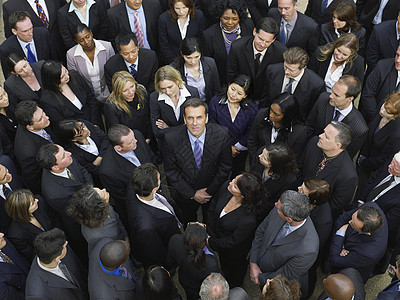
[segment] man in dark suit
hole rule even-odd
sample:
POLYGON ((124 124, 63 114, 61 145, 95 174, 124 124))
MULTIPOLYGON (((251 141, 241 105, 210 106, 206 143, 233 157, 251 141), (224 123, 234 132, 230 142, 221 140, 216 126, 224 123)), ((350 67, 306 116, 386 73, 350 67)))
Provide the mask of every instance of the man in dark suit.
POLYGON ((321 94, 310 113, 306 121, 306 125, 309 127, 311 136, 320 135, 324 130, 324 129, 332 120, 342 122, 350 126, 351 130, 351 142, 346 148, 346 149, 352 159, 363 145, 368 135, 368 127, 362 115, 353 104, 353 100, 357 98, 361 90, 361 85, 357 78, 349 75, 344 75, 333 85, 331 93, 325 92, 321 94))
POLYGON ((275 39, 279 32, 279 28, 275 21, 271 18, 267 18, 267 17, 260 20, 253 32, 253 37, 243 37, 237 40, 232 43, 228 58, 227 71, 227 77, 228 81, 238 74, 243 74, 247 75, 251 78, 253 87, 253 100, 260 102, 259 106, 263 106, 266 99, 265 78, 266 69, 268 65, 276 63, 283 62, 283 53, 287 48, 275 39))
POLYGON ((99 174, 101 182, 110 194, 115 203, 115 210, 119 215, 125 227, 128 228, 127 214, 126 209, 126 201, 127 189, 130 184, 130 178, 133 170, 142 164, 147 163, 152 163, 156 164, 156 158, 143 136, 139 131, 133 131, 125 125, 117 124, 111 127, 108 131, 108 138, 111 145, 105 153, 99 168, 99 174))
POLYGON ((50 46, 49 33, 47 29, 42 27, 33 27, 29 14, 24 11, 17 11, 12 14, 9 21, 11 30, 13 35, 6 39, 0 46, 0 53, 1 65, 5 79, 6 79, 13 70, 9 70, 6 63, 7 57, 12 53, 18 53, 27 58, 29 62, 33 62, 41 60, 49 60, 52 58, 58 58, 52 52, 53 47, 50 46))
POLYGON ((89 275, 88 280, 89 294, 91 299, 119 299, 124 300, 135 299, 135 293, 138 277, 129 257, 130 248, 128 242, 121 240, 113 240, 108 238, 104 238, 98 242, 90 255, 89 262, 89 275))
POLYGON ((132 172, 131 181, 131 185, 128 189, 127 196, 127 208, 130 230, 130 240, 134 256, 147 268, 152 265, 165 265, 165 260, 167 255, 169 239, 172 235, 180 233, 181 224, 178 218, 178 209, 173 200, 157 192, 160 187, 160 174, 157 169, 153 164, 146 163, 138 167, 132 172))
POLYGON ((333 121, 326 126, 323 133, 315 137, 310 140, 304 153, 302 179, 312 177, 316 177, 324 180, 328 182, 331 188, 330 205, 332 210, 333 222, 340 215, 345 207, 351 203, 358 181, 358 177, 352 160, 345 149, 350 144, 351 138, 350 127, 346 124, 341 122, 333 121))
POLYGON ((21 167, 22 178, 23 184, 35 194, 41 192, 41 175, 42 171, 36 160, 36 155, 41 146, 52 143, 55 138, 54 134, 50 127, 49 128, 50 123, 49 119, 42 109, 33 101, 22 101, 16 106, 15 113, 16 120, 19 124, 17 130, 14 143, 15 155, 21 167))
POLYGON ((152 49, 152 50, 157 51, 158 47, 158 19, 162 12, 160 2, 157 0, 146 0, 142 2, 142 0, 128 0, 111 8, 107 11, 109 22, 109 37, 112 42, 118 33, 126 33, 130 32, 135 33, 139 43, 140 48, 152 49))
POLYGON ((7 300, 11 299, 16 300, 21 300, 25 299, 25 284, 28 273, 29 273, 30 265, 18 252, 12 244, 7 240, 2 232, 0 232, 0 266, 1 270, 0 275, 0 300, 7 300), (7 257, 3 256, 6 255, 7 257))
POLYGON ((377 64, 375 68, 368 77, 361 96, 359 108, 367 122, 369 122, 374 118, 375 114, 379 111, 387 96, 394 92, 400 91, 399 79, 400 65, 400 45, 396 51, 395 58, 389 58, 380 60, 377 64))
MULTIPOLYGON (((334 0, 330 1, 320 0, 309 0, 308 3, 305 13, 305 14, 313 19, 321 26, 322 24, 330 22, 332 17, 332 11, 336 4, 342 0, 334 0), (323 3, 325 5, 329 4, 328 6, 322 7, 323 3)), ((354 6, 355 6, 354 2, 351 0, 347 0, 354 6)))
POLYGON ((319 246, 319 238, 312 222, 309 216, 310 212, 310 206, 308 198, 304 195, 294 191, 288 190, 281 195, 280 200, 275 203, 275 207, 258 227, 255 235, 250 253, 250 278, 257 285, 264 286, 268 279, 273 279, 276 275, 281 274, 289 280, 298 280, 301 285, 303 295, 307 295, 308 277, 308 271, 317 258, 319 246))
POLYGON ((249 0, 247 3, 248 9, 249 11, 254 24, 258 24, 259 22, 262 18, 267 16, 270 9, 272 8, 276 8, 278 4, 278 0, 269 0, 265 1, 259 0, 249 0))
POLYGON ((399 254, 396 258, 396 267, 390 266, 390 269, 388 269, 388 275, 393 278, 397 276, 397 279, 391 282, 384 290, 379 293, 376 299, 379 300, 399 300, 400 298, 400 256, 399 254))
POLYGON ((267 106, 269 106, 274 98, 282 93, 287 91, 295 96, 299 104, 300 109, 297 117, 304 123, 306 119, 318 98, 325 90, 325 83, 320 77, 311 70, 307 68, 309 57, 306 51, 299 47, 291 47, 283 53, 284 63, 274 64, 268 66, 266 75, 267 93, 267 106))
POLYGON ((155 74, 158 68, 158 62, 156 54, 154 51, 138 47, 138 41, 134 33, 120 33, 115 40, 117 49, 120 52, 111 57, 105 64, 104 69, 106 83, 110 91, 112 91, 112 76, 119 71, 126 71, 132 74, 138 83, 144 85, 149 94, 154 91, 154 80, 155 74))
POLYGON ((214 123, 208 123, 208 107, 205 102, 197 98, 193 98, 186 101, 183 106, 185 126, 177 126, 165 135, 165 145, 164 166, 167 179, 169 184, 174 190, 174 197, 182 213, 183 224, 187 224, 188 221, 197 221, 197 208, 202 204, 203 216, 203 221, 206 216, 206 211, 209 205, 207 203, 218 190, 222 183, 227 180, 232 164, 232 158, 229 133, 226 128, 214 123))
POLYGON ((27 300, 42 299, 75 300, 81 300, 88 299, 87 286, 87 273, 84 267, 80 265, 74 253, 67 245, 66 237, 63 231, 55 227, 54 229, 38 234, 34 242, 35 251, 37 256, 34 259, 26 283, 26 291, 25 295, 27 300))
POLYGON ((287 47, 291 47, 298 46, 304 49, 311 56, 316 49, 319 41, 319 28, 317 23, 311 18, 297 11, 297 0, 278 0, 278 8, 269 9, 268 16, 274 19, 280 27, 280 33, 277 38, 279 41, 287 47))
POLYGON ((358 270, 362 277, 364 283, 367 281, 375 266, 385 253, 388 240, 388 226, 383 212, 376 203, 366 203, 360 207, 345 213, 338 218, 335 225, 336 232, 332 239, 329 256, 332 272, 335 272, 344 268, 350 267, 358 270))

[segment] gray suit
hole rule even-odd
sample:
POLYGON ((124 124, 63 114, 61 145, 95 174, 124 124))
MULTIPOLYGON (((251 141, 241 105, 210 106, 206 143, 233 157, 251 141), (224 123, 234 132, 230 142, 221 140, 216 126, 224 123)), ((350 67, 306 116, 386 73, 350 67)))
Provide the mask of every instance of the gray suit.
POLYGON ((307 217, 306 222, 298 229, 292 232, 275 243, 273 241, 285 222, 279 217, 276 206, 259 226, 255 234, 250 254, 250 262, 257 264, 260 268, 262 272, 259 276, 261 287, 265 284, 267 279, 271 279, 280 274, 290 280, 298 280, 302 286, 302 295, 307 295, 308 279, 308 271, 315 261, 317 257, 319 248, 319 239, 311 219, 307 217))

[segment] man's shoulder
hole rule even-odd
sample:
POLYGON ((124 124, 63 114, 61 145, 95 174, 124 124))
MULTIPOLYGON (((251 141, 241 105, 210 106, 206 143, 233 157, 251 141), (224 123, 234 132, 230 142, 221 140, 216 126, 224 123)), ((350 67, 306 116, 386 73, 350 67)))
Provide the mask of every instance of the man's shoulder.
MULTIPOLYGON (((381 32, 386 31, 391 28, 395 28, 395 27, 397 20, 389 20, 385 21, 380 23, 381 24, 375 25, 373 30, 377 32, 377 31, 381 32)), ((381 37, 387 37, 387 35, 385 35, 381 37)))
POLYGON ((298 24, 306 27, 309 29, 313 29, 313 30, 318 28, 318 24, 315 20, 310 17, 303 14, 299 12, 297 12, 298 18, 296 22, 296 26, 298 21, 299 22, 298 24))
POLYGON ((139 59, 152 60, 157 60, 157 56, 155 52, 155 51, 149 49, 141 48, 139 50, 139 59))
POLYGON ((122 57, 119 53, 116 53, 116 54, 109 58, 107 62, 106 62, 104 66, 105 70, 107 69, 111 69, 114 70, 120 68, 118 69, 125 70, 122 68, 126 68, 126 66, 122 57))
POLYGON ((207 123, 206 128, 206 137, 213 138, 220 138, 229 137, 229 132, 227 128, 227 127, 219 125, 220 124, 214 123, 207 123))
POLYGON ((244 51, 244 50, 248 45, 252 43, 253 39, 254 39, 253 36, 244 36, 239 39, 232 42, 232 46, 231 50, 233 49, 237 51, 244 51))
POLYGON ((108 17, 115 18, 117 18, 119 13, 122 12, 126 12, 125 3, 126 2, 123 2, 115 6, 108 9, 107 12, 108 17))

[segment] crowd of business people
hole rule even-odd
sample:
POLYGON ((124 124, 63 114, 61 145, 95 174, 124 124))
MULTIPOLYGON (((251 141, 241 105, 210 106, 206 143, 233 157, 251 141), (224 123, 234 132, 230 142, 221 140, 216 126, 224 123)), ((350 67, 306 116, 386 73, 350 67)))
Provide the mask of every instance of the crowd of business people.
MULTIPOLYGON (((6 39, 0 46, 0 59, 5 81, 0 92, 0 299, 227 299, 251 299, 242 287, 247 270, 253 283, 260 286, 260 299, 308 299, 314 291, 318 266, 331 275, 324 280, 324 292, 318 299, 365 299, 364 285, 370 277, 387 271, 400 279, 400 4, 397 0, 309 0, 305 13, 299 13, 297 0, 70 0, 9 0, 2 5, 6 39), (184 295, 180 295, 171 278, 177 269, 184 295), (144 268, 144 277, 137 275, 140 268, 144 268)), ((400 282, 395 280, 379 294, 378 299, 395 299, 400 296, 400 282)))

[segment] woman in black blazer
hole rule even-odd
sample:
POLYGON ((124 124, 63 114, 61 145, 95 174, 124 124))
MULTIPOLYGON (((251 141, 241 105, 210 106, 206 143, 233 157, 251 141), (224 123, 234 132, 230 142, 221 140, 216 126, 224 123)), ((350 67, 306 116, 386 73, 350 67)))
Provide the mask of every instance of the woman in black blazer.
POLYGON ((148 143, 149 143, 152 136, 150 121, 150 112, 147 92, 144 86, 138 83, 130 73, 126 71, 119 71, 114 74, 112 80, 113 91, 106 101, 103 111, 108 129, 115 124, 121 124, 125 125, 133 130, 139 130, 143 135, 148 143))
POLYGON ((14 245, 21 255, 25 257, 31 263, 36 254, 33 246, 33 242, 37 234, 52 229, 54 226, 59 224, 54 223, 49 211, 46 203, 41 196, 37 195, 35 197, 29 189, 19 189, 10 193, 6 198, 5 207, 7 213, 13 220, 8 230, 7 237, 14 245))
POLYGON ((310 60, 308 67, 320 76, 325 82, 327 92, 331 92, 333 86, 342 75, 351 75, 356 77, 362 84, 364 77, 364 59, 358 55, 359 45, 358 38, 352 33, 346 33, 342 35, 335 41, 324 46, 318 48, 310 60))
POLYGON ((15 121, 15 117, 13 112, 10 108, 10 104, 8 96, 5 90, 0 86, 0 132, 1 146, 3 150, 3 154, 7 155, 14 159, 15 157, 13 149, 14 149, 14 144, 15 136, 17 128, 17 122, 15 121))
POLYGON ((202 33, 206 26, 207 21, 202 12, 195 8, 193 0, 169 0, 170 9, 160 15, 158 21, 159 42, 162 64, 170 64, 179 54, 179 48, 183 39, 187 37, 197 37, 202 33))
POLYGON ((87 120, 96 125, 102 128, 103 124, 99 110, 97 101, 91 89, 77 71, 68 71, 60 62, 48 61, 42 64, 41 72, 43 88, 43 92, 40 101, 40 105, 50 119, 52 125, 55 129, 60 121, 64 119, 71 118, 87 120))
POLYGON ((342 34, 347 33, 351 33, 355 34, 359 41, 359 48, 358 53, 364 57, 365 45, 365 40, 366 30, 362 26, 357 20, 356 12, 354 6, 348 0, 343 0, 336 4, 332 11, 332 21, 321 26, 321 32, 320 36, 319 45, 324 45, 336 41, 342 34))
POLYGON ((57 17, 60 34, 67 50, 76 45, 76 42, 74 38, 74 25, 81 23, 86 24, 90 29, 95 39, 102 40, 107 40, 108 29, 107 14, 106 9, 101 2, 93 0, 73 0, 63 6, 58 10, 57 17))
POLYGON ((244 173, 235 177, 232 181, 228 181, 223 184, 211 202, 207 215, 207 231, 210 236, 208 241, 211 248, 218 252, 223 273, 229 284, 230 288, 241 286, 246 273, 248 263, 246 258, 251 246, 257 224, 256 212, 260 205, 264 192, 264 188, 260 177, 249 173, 244 173))
POLYGON ((189 223, 183 235, 177 234, 171 237, 168 246, 168 253, 166 261, 166 266, 169 270, 174 269, 179 266, 178 274, 180 283, 184 289, 186 294, 187 300, 198 300, 201 283, 207 276, 214 272, 217 273, 222 273, 218 265, 218 259, 210 250, 207 245, 207 240, 208 236, 206 230, 205 225, 200 223, 195 222, 193 223, 189 223))
POLYGON ((78 120, 71 120, 64 120, 59 123, 59 134, 61 142, 65 149, 71 152, 76 160, 91 174, 94 182, 97 187, 102 187, 102 186, 99 176, 99 167, 101 163, 103 155, 104 155, 110 144, 108 140, 107 135, 104 131, 96 127, 88 121, 78 120))
POLYGON ((200 98, 208 103, 210 103, 211 98, 217 94, 220 88, 219 76, 216 64, 213 58, 202 56, 200 45, 198 39, 194 37, 186 38, 181 43, 179 55, 171 65, 181 73, 182 79, 185 83, 190 85, 197 88, 200 98))
POLYGON ((216 7, 213 9, 216 17, 219 21, 218 23, 214 24, 202 33, 202 41, 203 55, 214 58, 217 65, 221 85, 226 84, 226 73, 228 56, 232 42, 244 36, 248 36, 253 34, 254 24, 252 20, 247 15, 247 8, 245 2, 241 0, 222 0, 217 2, 216 7))

